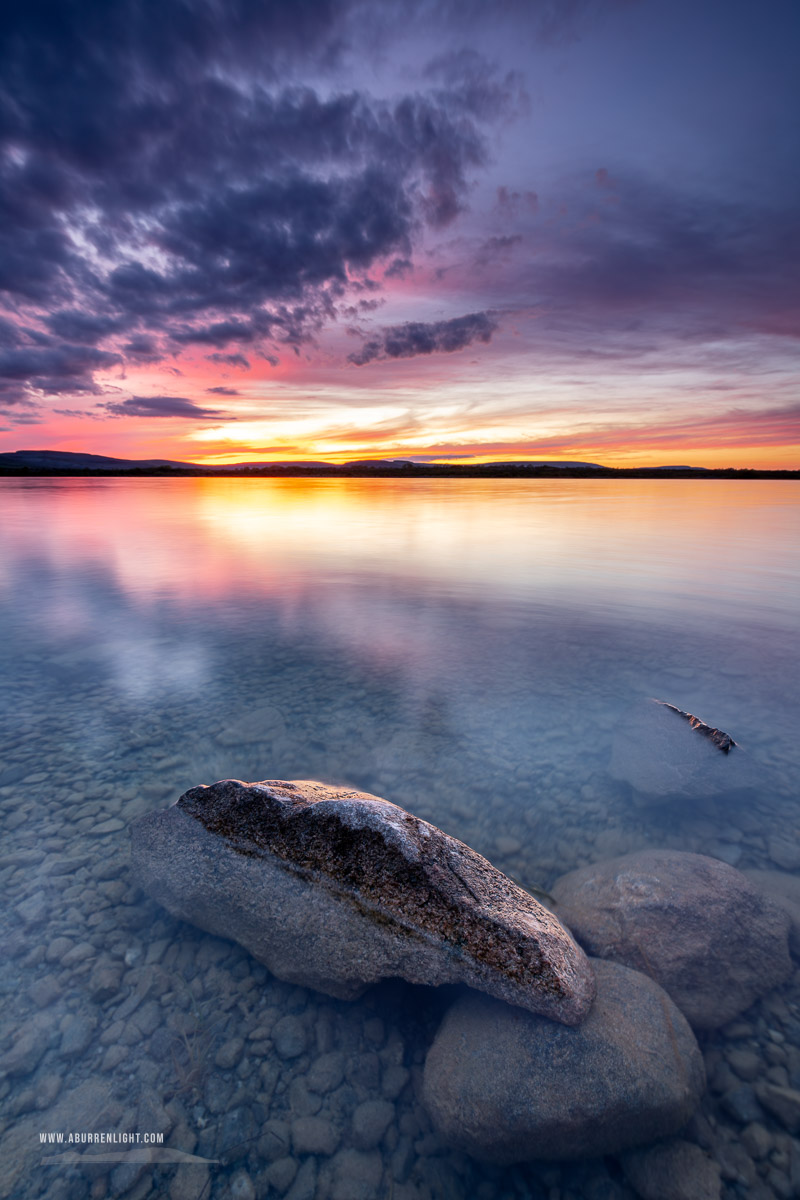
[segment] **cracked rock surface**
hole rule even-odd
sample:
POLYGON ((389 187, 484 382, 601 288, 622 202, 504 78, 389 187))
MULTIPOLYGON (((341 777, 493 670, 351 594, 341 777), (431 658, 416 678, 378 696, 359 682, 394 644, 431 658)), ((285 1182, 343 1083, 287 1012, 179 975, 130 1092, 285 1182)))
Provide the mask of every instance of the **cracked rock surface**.
POLYGON ((371 795, 311 781, 245 783, 229 780, 187 791, 172 808, 140 817, 131 827, 133 866, 144 888, 171 913, 210 932, 235 939, 280 978, 345 999, 356 998, 372 983, 391 976, 427 985, 461 983, 564 1024, 580 1024, 590 1008, 595 990, 593 970, 582 950, 551 913, 469 847, 395 805, 371 795))

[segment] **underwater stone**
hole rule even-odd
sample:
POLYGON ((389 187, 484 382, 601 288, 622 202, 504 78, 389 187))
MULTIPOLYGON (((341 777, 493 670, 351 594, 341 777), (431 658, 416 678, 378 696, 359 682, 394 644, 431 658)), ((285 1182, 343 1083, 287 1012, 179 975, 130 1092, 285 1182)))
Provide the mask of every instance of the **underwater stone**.
POLYGON ((612 744, 610 771, 613 777, 629 784, 634 792, 634 797, 644 803, 661 803, 678 800, 696 800, 723 794, 733 795, 757 790, 764 781, 763 775, 741 747, 728 735, 668 702, 650 699, 631 708, 617 727, 612 744))
POLYGON ((560 916, 589 954, 618 962, 648 974, 662 986, 696 1029, 718 1028, 749 1007, 753 1001, 787 979, 792 969, 788 946, 789 916, 737 869, 717 859, 681 851, 646 850, 583 867, 562 876, 551 888, 560 916))
POLYGON ((369 985, 390 976, 419 984, 465 984, 566 1024, 577 1024, 586 1016, 594 995, 594 977, 585 955, 553 915, 469 847, 391 803, 367 794, 310 781, 245 783, 229 780, 187 791, 171 809, 142 816, 131 826, 133 867, 144 888, 173 914, 210 932, 237 940, 280 978, 347 999, 357 998, 369 985))
POLYGON ((450 1145, 484 1161, 503 1165, 534 1160, 571 1160, 611 1154, 676 1133, 691 1115, 706 1086, 702 1056, 688 1023, 661 988, 645 975, 609 962, 593 961, 597 982, 597 996, 587 1019, 578 1028, 567 1028, 508 1005, 468 993, 448 1011, 426 1058, 422 1099, 439 1134, 450 1145))

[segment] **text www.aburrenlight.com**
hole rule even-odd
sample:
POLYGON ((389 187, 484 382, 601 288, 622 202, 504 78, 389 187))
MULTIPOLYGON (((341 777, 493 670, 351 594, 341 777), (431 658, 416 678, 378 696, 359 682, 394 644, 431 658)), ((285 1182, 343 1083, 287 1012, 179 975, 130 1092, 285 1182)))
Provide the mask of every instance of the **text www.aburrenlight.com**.
POLYGON ((118 1146, 147 1145, 163 1145, 164 1137, 163 1132, 149 1133, 116 1131, 112 1132, 39 1132, 40 1144, 53 1145, 114 1145, 118 1146))

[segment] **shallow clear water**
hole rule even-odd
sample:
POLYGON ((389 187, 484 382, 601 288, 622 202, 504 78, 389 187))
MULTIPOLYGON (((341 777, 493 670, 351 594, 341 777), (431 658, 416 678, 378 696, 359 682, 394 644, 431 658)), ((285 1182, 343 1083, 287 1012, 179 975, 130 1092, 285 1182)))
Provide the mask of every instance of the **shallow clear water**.
MULTIPOLYGON (((441 1148, 416 1097, 415 1084, 441 999, 389 984, 351 1006, 273 980, 243 952, 171 920, 127 879, 127 823, 138 814, 171 803, 188 787, 222 778, 318 778, 378 793, 461 838, 522 884, 544 886, 577 865, 647 846, 669 846, 721 856, 740 867, 771 868, 770 837, 796 841, 800 711, 800 507, 795 483, 704 480, 317 480, 7 479, 0 481, 2 803, 5 829, 0 874, 9 901, 0 989, 12 1001, 2 1016, 6 1048, 29 1036, 33 1047, 0 1084, 5 1124, 6 1195, 110 1196, 268 1194, 351 1200, 330 1155, 276 1151, 264 1141, 264 1125, 318 1110, 330 1117, 346 1150, 353 1107, 376 1098, 395 1106, 393 1117, 362 1165, 370 1194, 403 1197, 539 1196, 632 1195, 614 1163, 578 1167, 491 1169, 441 1148), (763 771, 763 787, 744 801, 683 808, 642 807, 608 770, 614 731, 627 711, 650 696, 665 699, 730 733, 763 771), (40 1165, 39 1130, 80 1115, 93 1102, 105 1120, 168 1128, 172 1145, 224 1163, 213 1168, 162 1166, 77 1169, 40 1165), (285 1011, 299 1014, 307 1041, 301 1054, 282 1060, 265 1032, 256 1055, 219 1051, 285 1011), (321 1099, 306 1084, 316 1055, 343 1052, 345 1082, 321 1099), (391 1065, 409 1073, 396 1095, 384 1079, 391 1065)), ((778 1122, 770 1154, 753 1167, 767 1195, 779 1195, 787 1135, 778 1122)), ((711 1067, 728 1046, 723 1032, 704 1044, 711 1067)), ((798 1087, 788 1062, 765 1058, 764 1070, 786 1067, 786 1083, 798 1087)), ((767 1017, 755 1012, 750 1037, 756 1046, 767 1017)), ((797 1014, 790 982, 785 1011, 797 1014)))

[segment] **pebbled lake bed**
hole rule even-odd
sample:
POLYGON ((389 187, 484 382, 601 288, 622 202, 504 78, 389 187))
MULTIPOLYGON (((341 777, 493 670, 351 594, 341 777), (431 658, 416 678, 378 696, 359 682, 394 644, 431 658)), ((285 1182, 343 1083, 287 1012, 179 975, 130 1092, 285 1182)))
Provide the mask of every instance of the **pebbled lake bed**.
MULTIPOLYGON (((388 982, 350 1004, 275 980, 241 948, 176 921, 140 892, 128 873, 128 824, 138 815, 170 804, 190 787, 220 779, 320 779, 381 795, 459 838, 525 887, 550 888, 560 875, 585 864, 650 847, 694 851, 738 867, 800 876, 800 638, 800 505, 792 482, 701 480, 276 480, 272 479, 0 479, 0 673, 0 805, 4 827, 0 873, 6 904, 1 973, 2 1196, 72 1199, 288 1196, 289 1200, 508 1200, 629 1200, 636 1195, 618 1159, 494 1168, 443 1146, 419 1099, 425 1050, 453 994, 388 982), (666 700, 733 735, 762 780, 748 795, 688 805, 643 805, 608 768, 619 722, 651 696, 666 700), (163 1133, 163 1150, 195 1155, 198 1162, 42 1163, 41 1158, 88 1146, 42 1145, 39 1134, 107 1130, 163 1133)), ((724 1197, 791 1197, 800 1186, 800 1114, 766 1111, 755 1092, 763 1082, 800 1096, 800 979, 795 975, 723 1029, 700 1036, 710 1087, 685 1136, 719 1165, 724 1197)))

